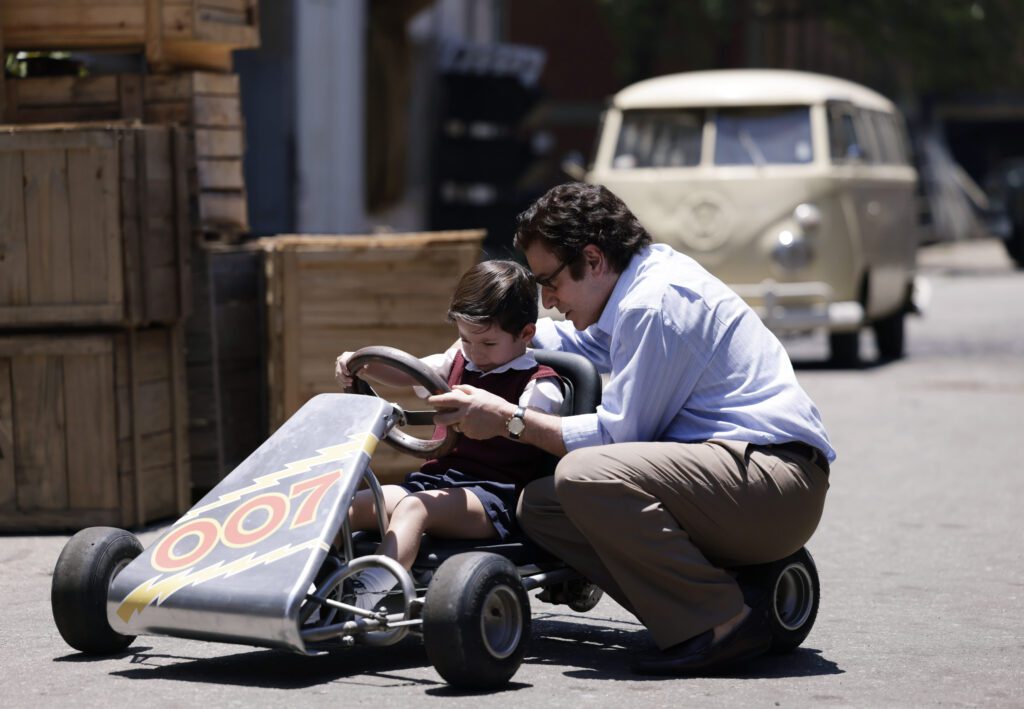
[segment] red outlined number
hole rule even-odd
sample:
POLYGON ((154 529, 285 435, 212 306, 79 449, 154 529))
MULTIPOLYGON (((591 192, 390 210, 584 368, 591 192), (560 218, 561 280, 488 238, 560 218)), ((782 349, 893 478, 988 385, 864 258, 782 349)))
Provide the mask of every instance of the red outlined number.
POLYGON ((289 500, 281 493, 267 493, 251 499, 237 507, 229 516, 225 522, 222 531, 222 542, 228 546, 235 548, 251 546, 272 535, 283 523, 289 512, 289 500), (253 529, 245 529, 245 523, 250 515, 259 510, 266 510, 266 518, 253 529))
POLYGON ((340 479, 342 471, 338 469, 316 477, 293 484, 288 497, 295 498, 309 490, 309 494, 299 507, 292 521, 291 528, 297 528, 311 523, 315 520, 321 501, 331 487, 340 479))
POLYGON ((167 572, 176 571, 199 562, 208 555, 216 545, 220 536, 221 529, 216 520, 209 518, 200 518, 191 521, 172 531, 159 542, 152 555, 152 566, 158 570, 167 572), (175 547, 186 538, 191 536, 198 536, 198 542, 191 550, 180 554, 175 552, 175 547))

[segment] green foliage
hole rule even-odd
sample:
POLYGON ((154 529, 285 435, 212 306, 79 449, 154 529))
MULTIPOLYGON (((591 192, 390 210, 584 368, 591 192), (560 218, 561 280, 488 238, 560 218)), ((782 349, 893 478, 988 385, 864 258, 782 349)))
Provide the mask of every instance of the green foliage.
MULTIPOLYGON (((1024 52, 1019 43, 1024 34, 1024 0, 594 0, 600 4, 620 48, 618 70, 623 84, 671 71, 733 66, 757 60, 744 45, 755 32, 783 18, 817 18, 825 21, 838 41, 862 46, 875 65, 872 73, 883 83, 895 81, 894 69, 901 68, 915 92, 1009 89, 1024 87, 1024 52)), ((809 70, 821 70, 814 66, 804 66, 809 70)))

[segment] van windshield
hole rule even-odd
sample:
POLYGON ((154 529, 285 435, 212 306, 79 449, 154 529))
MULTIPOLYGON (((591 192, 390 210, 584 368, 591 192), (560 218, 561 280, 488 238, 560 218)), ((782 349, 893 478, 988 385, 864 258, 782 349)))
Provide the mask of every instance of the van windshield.
POLYGON ((804 164, 813 161, 809 107, 803 106, 731 109, 718 109, 716 117, 716 138, 714 154, 714 164, 724 165, 804 164))
POLYGON ((613 169, 664 168, 696 166, 700 162, 701 140, 705 112, 701 110, 643 110, 624 113, 612 165, 613 169))

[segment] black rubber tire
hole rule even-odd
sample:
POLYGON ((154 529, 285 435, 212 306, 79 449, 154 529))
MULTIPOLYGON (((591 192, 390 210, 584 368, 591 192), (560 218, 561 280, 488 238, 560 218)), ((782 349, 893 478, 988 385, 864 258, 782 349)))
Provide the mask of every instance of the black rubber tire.
POLYGON ((114 575, 142 552, 142 545, 134 535, 124 530, 107 527, 91 527, 78 532, 67 542, 58 559, 54 570, 51 591, 51 604, 54 621, 62 637, 71 647, 84 653, 101 655, 121 652, 133 642, 136 637, 119 634, 112 629, 107 621, 106 606, 109 587, 114 575))
POLYGON ((791 652, 801 645, 811 631, 817 616, 820 602, 820 583, 815 563, 809 551, 804 547, 796 552, 777 562, 738 569, 737 580, 743 590, 746 603, 759 613, 763 614, 772 636, 771 652, 777 654, 791 652))
POLYGON ((833 365, 841 367, 857 367, 860 363, 859 331, 852 332, 829 333, 830 361, 833 365))
POLYGON ((872 323, 878 353, 881 360, 894 360, 903 358, 905 351, 905 314, 903 308, 872 323))
POLYGON ((453 687, 477 690, 488 690, 502 687, 511 679, 521 664, 531 627, 529 599, 514 565, 504 557, 486 552, 472 552, 451 557, 438 568, 428 589, 423 609, 423 637, 428 658, 439 674, 453 687))

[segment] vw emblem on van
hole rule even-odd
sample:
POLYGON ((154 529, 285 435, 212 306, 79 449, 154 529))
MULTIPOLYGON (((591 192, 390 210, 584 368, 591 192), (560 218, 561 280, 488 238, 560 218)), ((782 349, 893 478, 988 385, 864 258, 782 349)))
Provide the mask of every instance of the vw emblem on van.
POLYGON ((684 245, 698 251, 707 251, 717 248, 729 240, 733 223, 733 218, 731 210, 723 198, 712 192, 700 191, 688 195, 682 202, 679 209, 680 229, 679 235, 684 245))

